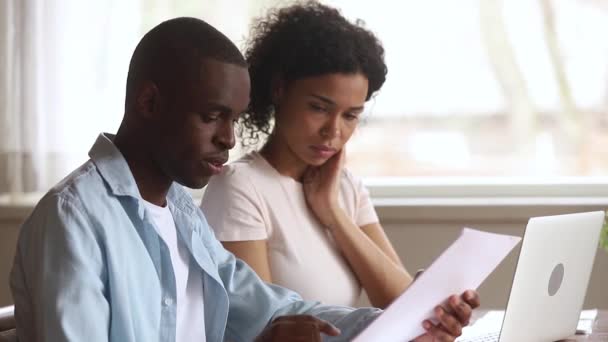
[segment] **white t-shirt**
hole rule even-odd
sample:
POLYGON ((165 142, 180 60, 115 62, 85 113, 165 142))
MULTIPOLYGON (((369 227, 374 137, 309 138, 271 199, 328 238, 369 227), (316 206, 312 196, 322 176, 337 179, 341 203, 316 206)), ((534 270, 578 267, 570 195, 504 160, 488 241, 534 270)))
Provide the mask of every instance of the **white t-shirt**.
POLYGON ((182 240, 177 235, 177 230, 169 206, 161 207, 146 201, 144 201, 145 206, 152 219, 159 234, 169 249, 176 282, 176 310, 177 314, 176 321, 176 341, 181 342, 188 342, 192 341, 203 342, 206 340, 205 329, 202 273, 198 272, 190 272, 190 254, 182 240))
MULTIPOLYGON (((267 240, 270 266, 273 282, 296 291, 306 300, 320 301, 326 304, 335 305, 354 306, 361 295, 361 285, 327 229, 321 225, 306 204, 302 184, 289 177, 279 174, 258 152, 253 152, 225 167, 221 174, 212 177, 205 191, 201 207, 217 238, 221 241, 267 240)), ((357 225, 362 226, 379 221, 367 191, 360 180, 345 169, 340 180, 340 204, 357 225)))

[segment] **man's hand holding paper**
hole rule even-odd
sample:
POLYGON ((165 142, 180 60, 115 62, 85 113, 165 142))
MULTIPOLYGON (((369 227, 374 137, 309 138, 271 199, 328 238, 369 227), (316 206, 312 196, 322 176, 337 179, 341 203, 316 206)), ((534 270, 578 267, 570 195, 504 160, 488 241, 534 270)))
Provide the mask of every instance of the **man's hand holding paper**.
POLYGON ((473 309, 479 306, 479 298, 476 292, 467 290, 476 289, 520 241, 521 237, 489 233, 465 228, 457 240, 442 253, 410 286, 407 290, 388 307, 384 313, 380 316, 356 338, 355 342, 371 341, 380 342, 400 342, 414 340, 418 342, 453 341, 468 323, 473 309), (459 293, 463 293, 455 298, 451 295, 459 293))
POLYGON ((469 324, 473 309, 479 307, 480 303, 479 297, 476 291, 472 290, 467 290, 461 296, 453 295, 449 297, 445 305, 436 306, 434 310, 436 323, 430 320, 426 320, 422 322, 424 328, 427 332, 414 340, 416 342, 433 342, 437 341, 448 342, 454 341, 462 333, 462 329, 469 324))

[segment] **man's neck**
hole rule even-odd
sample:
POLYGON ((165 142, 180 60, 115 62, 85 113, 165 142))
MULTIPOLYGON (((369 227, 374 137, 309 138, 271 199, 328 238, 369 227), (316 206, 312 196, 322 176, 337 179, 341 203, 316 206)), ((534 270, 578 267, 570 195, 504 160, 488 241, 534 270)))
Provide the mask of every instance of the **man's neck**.
POLYGON ((139 139, 127 139, 119 130, 114 141, 115 146, 119 149, 126 161, 138 187, 140 194, 144 200, 159 206, 165 206, 168 192, 172 184, 172 180, 164 174, 152 158, 152 154, 146 149, 144 144, 138 143, 139 139))

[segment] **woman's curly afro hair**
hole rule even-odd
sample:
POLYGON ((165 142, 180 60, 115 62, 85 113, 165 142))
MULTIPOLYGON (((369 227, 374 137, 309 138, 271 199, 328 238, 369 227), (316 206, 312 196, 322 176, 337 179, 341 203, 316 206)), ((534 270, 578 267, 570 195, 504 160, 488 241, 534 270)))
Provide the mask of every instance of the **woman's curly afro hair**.
POLYGON ((350 23, 337 9, 312 1, 297 3, 288 7, 271 10, 266 17, 257 20, 252 27, 251 34, 246 46, 245 56, 248 63, 251 80, 251 101, 247 111, 242 118, 240 134, 244 145, 259 143, 260 136, 270 134, 272 117, 274 113, 272 98, 272 89, 273 81, 278 80, 288 83, 295 80, 332 73, 362 73, 368 80, 368 89, 367 100, 380 89, 386 79, 387 69, 384 60, 384 48, 374 34, 363 27, 360 22, 350 23))

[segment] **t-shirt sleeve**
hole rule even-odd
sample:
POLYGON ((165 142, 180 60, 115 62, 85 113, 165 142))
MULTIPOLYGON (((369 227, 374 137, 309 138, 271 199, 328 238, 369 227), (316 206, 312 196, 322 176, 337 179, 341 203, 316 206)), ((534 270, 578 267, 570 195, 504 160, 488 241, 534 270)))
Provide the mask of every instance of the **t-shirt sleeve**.
POLYGON ((218 240, 223 241, 236 241, 259 240, 267 239, 268 235, 261 205, 261 200, 248 176, 239 169, 229 165, 224 172, 211 178, 209 183, 205 190, 200 206, 210 226, 213 230, 218 240))
POLYGON ((353 188, 356 199, 355 216, 355 223, 360 227, 370 224, 380 222, 374 207, 368 190, 363 183, 361 179, 355 176, 349 171, 345 169, 345 174, 353 188))

